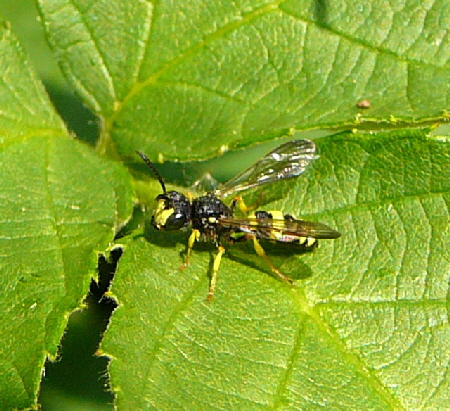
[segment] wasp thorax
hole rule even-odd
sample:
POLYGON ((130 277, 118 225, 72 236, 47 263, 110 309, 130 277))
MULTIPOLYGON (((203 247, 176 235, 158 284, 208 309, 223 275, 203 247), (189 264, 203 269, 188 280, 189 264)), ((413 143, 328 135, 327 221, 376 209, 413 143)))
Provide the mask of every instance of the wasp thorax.
POLYGON ((180 193, 175 191, 169 191, 156 197, 157 204, 152 219, 153 226, 159 230, 177 230, 185 228, 190 223, 191 215, 191 204, 187 197, 180 193))
POLYGON ((193 227, 203 233, 209 230, 216 230, 216 226, 218 225, 221 218, 228 218, 232 216, 231 210, 222 201, 212 194, 209 194, 204 196, 194 199, 192 206, 193 227))

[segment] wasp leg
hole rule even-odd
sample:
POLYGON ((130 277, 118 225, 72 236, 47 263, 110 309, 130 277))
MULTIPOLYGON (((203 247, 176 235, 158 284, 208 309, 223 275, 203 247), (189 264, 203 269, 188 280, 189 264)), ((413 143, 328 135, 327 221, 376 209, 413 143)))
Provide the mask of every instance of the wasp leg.
POLYGON ((184 263, 180 266, 180 270, 184 270, 188 265, 191 254, 192 249, 195 243, 200 237, 200 231, 196 229, 193 229, 191 234, 189 237, 188 242, 188 246, 184 263))
POLYGON ((187 192, 186 195, 186 196, 191 203, 192 203, 192 202, 194 198, 193 194, 191 192, 187 192))
POLYGON ((253 241, 255 252, 256 252, 258 256, 262 257, 271 269, 274 274, 275 274, 283 280, 291 284, 295 284, 295 282, 291 279, 280 272, 273 264, 270 259, 265 252, 263 248, 255 236, 251 236, 251 237, 253 241))
POLYGON ((250 212, 258 207, 262 200, 262 194, 260 194, 258 198, 252 205, 248 206, 247 206, 245 202, 241 196, 235 196, 230 206, 230 207, 232 214, 233 214, 237 204, 239 209, 239 211, 243 214, 247 214, 249 210, 250 212))
POLYGON ((217 278, 217 274, 220 266, 221 259, 223 255, 225 252, 225 248, 219 245, 218 250, 218 254, 215 256, 213 266, 213 271, 210 283, 210 286, 207 298, 208 302, 209 301, 213 300, 217 278))
MULTIPOLYGON (((239 203, 239 208, 242 212, 241 203, 243 203, 243 200, 241 196, 235 196, 230 206, 230 210, 232 215, 234 215, 234 212, 237 204, 239 203)), ((245 204, 244 202, 244 206, 245 208, 245 204)))

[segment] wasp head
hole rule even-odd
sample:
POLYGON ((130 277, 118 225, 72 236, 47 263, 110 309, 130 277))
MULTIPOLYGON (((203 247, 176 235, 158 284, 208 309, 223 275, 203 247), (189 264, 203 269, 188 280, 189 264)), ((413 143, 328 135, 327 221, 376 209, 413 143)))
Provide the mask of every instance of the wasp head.
POLYGON ((136 152, 150 168, 157 178, 164 192, 156 197, 157 205, 151 220, 153 226, 159 230, 177 230, 185 228, 191 222, 191 203, 185 195, 175 191, 166 191, 164 180, 154 165, 143 152, 136 151, 136 152))
POLYGON ((159 195, 156 197, 157 205, 151 221, 153 226, 159 230, 177 230, 185 228, 190 223, 191 217, 191 203, 187 197, 180 193, 175 191, 170 191, 159 195))

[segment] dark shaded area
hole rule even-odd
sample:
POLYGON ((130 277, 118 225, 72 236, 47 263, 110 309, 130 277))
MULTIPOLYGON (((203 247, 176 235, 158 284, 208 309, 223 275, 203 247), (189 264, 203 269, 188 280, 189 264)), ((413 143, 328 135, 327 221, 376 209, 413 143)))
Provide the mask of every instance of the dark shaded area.
POLYGON ((98 281, 91 280, 90 291, 86 299, 92 298, 97 303, 102 303, 106 305, 110 304, 114 305, 113 310, 117 305, 113 299, 103 296, 108 291, 116 271, 118 262, 123 253, 123 249, 119 247, 115 247, 110 252, 109 260, 103 255, 99 255, 98 270, 98 281))
POLYGON ((76 135, 78 139, 92 145, 97 141, 99 132, 98 121, 95 115, 84 105, 79 97, 73 93, 72 89, 62 75, 55 58, 47 43, 42 25, 40 24, 35 0, 1 0, 0 5, 0 14, 5 16, 11 23, 13 33, 18 36, 21 43, 30 57, 30 60, 44 85, 55 108, 67 125, 68 129, 76 135))
MULTIPOLYGON (((265 251, 276 268, 280 270, 285 275, 294 280, 299 280, 307 278, 313 275, 311 268, 306 264, 294 257, 314 252, 314 248, 307 248, 298 244, 294 244, 259 240, 265 251)), ((226 257, 233 261, 238 262, 245 266, 247 266, 279 279, 271 270, 264 260, 256 254, 252 242, 234 244, 227 247, 226 257)))
POLYGON ((328 0, 315 0, 314 5, 314 16, 316 21, 322 26, 327 26, 328 22, 328 5, 327 7, 328 0))
POLYGON ((107 370, 108 358, 95 356, 97 350, 112 313, 117 306, 116 301, 104 295, 108 289, 117 267, 117 263, 122 253, 122 249, 116 248, 111 251, 109 259, 104 256, 99 256, 98 269, 98 281, 92 281, 89 292, 85 300, 86 308, 75 312, 70 316, 67 329, 63 338, 58 361, 54 362, 47 361, 45 368, 45 375, 42 381, 39 402, 44 410, 57 410, 58 398, 82 398, 86 401, 94 403, 103 409, 112 409, 114 397, 108 390, 107 370))
POLYGON ((146 214, 140 205, 134 205, 133 212, 131 217, 128 221, 119 231, 116 235, 114 239, 116 241, 119 239, 131 234, 136 230, 142 225, 144 225, 145 218, 146 214))
MULTIPOLYGON (((178 244, 182 244, 187 247, 188 240, 191 230, 183 231, 185 230, 164 231, 160 231, 156 229, 152 226, 150 218, 145 219, 144 232, 144 236, 146 241, 159 247, 164 248, 173 248, 178 244)), ((196 243, 195 245, 196 249, 198 245, 205 244, 203 243, 196 243)))
MULTIPOLYGON (((270 142, 227 152, 219 156, 207 160, 199 161, 173 162, 169 161, 162 163, 154 163, 156 168, 161 175, 166 185, 172 184, 180 186, 189 187, 204 179, 207 173, 211 174, 218 183, 223 183, 230 179, 248 167, 261 158, 280 143, 279 141, 270 141, 270 142)), ((136 154, 131 161, 127 162, 127 166, 137 174, 149 176, 155 178, 152 172, 137 154, 136 154)), ((153 153, 146 152, 145 154, 151 158, 153 153)))
POLYGON ((66 89, 55 86, 53 84, 44 82, 44 85, 56 110, 66 124, 69 131, 75 134, 79 140, 94 146, 99 138, 99 121, 89 108, 84 105, 79 97, 75 94, 66 89))
MULTIPOLYGON (((193 184, 197 180, 201 178, 204 173, 209 172, 211 160, 207 160, 202 162, 192 161, 194 162, 172 162, 168 161, 163 163, 155 163, 155 167, 161 175, 166 185, 175 185, 187 187, 193 184)), ((126 163, 129 169, 136 175, 148 176, 153 179, 157 179, 145 163, 141 160, 137 154, 135 160, 126 163)), ((144 154, 150 155, 148 152, 144 154)))

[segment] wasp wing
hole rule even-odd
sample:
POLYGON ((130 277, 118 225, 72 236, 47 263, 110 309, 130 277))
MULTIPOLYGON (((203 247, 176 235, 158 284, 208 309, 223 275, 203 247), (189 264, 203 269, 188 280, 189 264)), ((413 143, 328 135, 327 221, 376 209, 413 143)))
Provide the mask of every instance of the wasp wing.
POLYGON ((242 232, 252 233, 259 237, 258 233, 276 232, 286 236, 299 237, 310 237, 318 239, 335 239, 341 237, 341 233, 331 228, 323 223, 292 219, 251 218, 240 219, 228 218, 220 218, 220 224, 226 228, 235 228, 242 232))
POLYGON ((278 180, 296 177, 303 173, 311 162, 317 158, 315 144, 309 140, 295 140, 283 144, 269 153, 253 165, 224 184, 213 193, 221 197, 225 197, 257 186, 274 182, 278 180))

